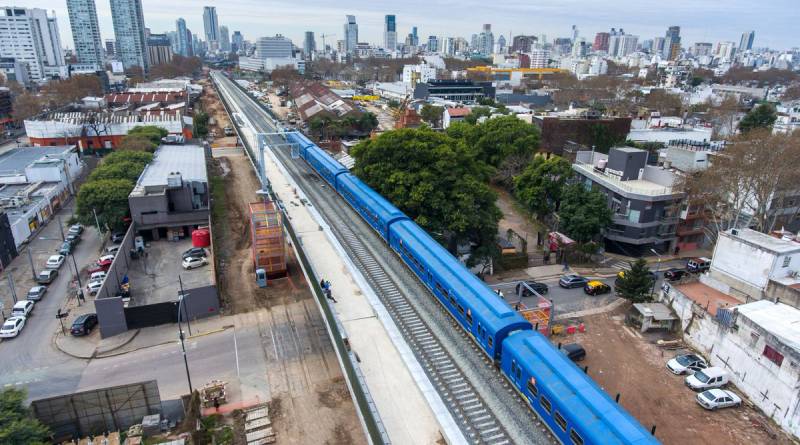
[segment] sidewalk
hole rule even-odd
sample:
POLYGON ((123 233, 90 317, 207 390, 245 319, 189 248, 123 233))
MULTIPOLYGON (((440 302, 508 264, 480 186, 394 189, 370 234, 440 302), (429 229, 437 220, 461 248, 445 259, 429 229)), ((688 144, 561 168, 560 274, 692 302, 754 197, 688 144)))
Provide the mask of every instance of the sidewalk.
MULTIPOLYGON (((178 328, 176 324, 172 323, 164 325, 141 329, 134 329, 115 336, 104 339, 100 338, 99 329, 95 329, 93 333, 86 337, 73 337, 67 332, 65 336, 59 331, 54 338, 54 344, 62 352, 73 357, 81 359, 94 359, 111 357, 151 347, 178 342, 178 328)), ((234 324, 235 316, 216 316, 191 322, 191 336, 188 327, 184 322, 183 328, 187 340, 223 331, 234 324)))
MULTIPOLYGON (((697 250, 685 251, 681 251, 676 255, 648 256, 642 258, 649 264, 654 264, 660 262, 658 261, 664 262, 701 257, 711 257, 713 253, 712 251, 705 249, 695 249, 697 250)), ((627 262, 632 262, 640 258, 630 257, 619 254, 605 252, 603 255, 609 258, 627 262)))

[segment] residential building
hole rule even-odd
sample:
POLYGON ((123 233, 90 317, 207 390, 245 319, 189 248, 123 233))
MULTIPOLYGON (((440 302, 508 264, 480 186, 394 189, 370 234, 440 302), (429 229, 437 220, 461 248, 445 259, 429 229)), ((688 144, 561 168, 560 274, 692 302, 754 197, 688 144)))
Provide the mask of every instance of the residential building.
POLYGON ((388 51, 395 51, 397 48, 396 15, 385 15, 384 38, 384 48, 388 51))
POLYGON ((315 53, 316 49, 315 37, 313 31, 306 31, 305 34, 304 45, 304 49, 303 53, 306 60, 311 60, 314 53, 315 53))
POLYGON ((605 248, 609 251, 631 256, 650 255, 651 249, 662 253, 673 252, 677 240, 676 233, 680 204, 684 195, 672 186, 677 178, 674 173, 663 168, 646 164, 649 152, 631 147, 611 148, 608 155, 590 151, 579 151, 572 167, 585 187, 601 191, 607 196, 609 207, 612 211, 612 224, 604 231, 605 248))
POLYGON ((318 82, 311 82, 303 84, 301 83, 294 84, 290 89, 290 93, 295 102, 295 107, 301 119, 307 122, 314 117, 327 115, 332 117, 341 118, 347 115, 357 116, 361 114, 355 107, 332 91, 327 87, 318 82))
POLYGON ((533 36, 523 35, 519 35, 513 37, 512 41, 511 52, 516 53, 529 53, 538 40, 537 37, 533 36))
POLYGON ((755 35, 755 31, 749 31, 743 33, 741 37, 739 47, 739 51, 747 51, 752 49, 754 41, 755 35))
POLYGON ((47 16, 47 12, 43 9, 35 8, 31 9, 11 7, 5 7, 0 14, 0 57, 7 58, 12 58, 21 65, 25 65, 27 75, 33 83, 43 83, 54 76, 58 77, 65 69, 65 63, 56 18, 47 16))
POLYGON ((28 73, 28 65, 20 62, 16 59, 12 57, 0 57, 0 72, 7 81, 15 81, 27 88, 31 86, 31 80, 28 73))
POLYGON ((492 54, 494 49, 494 37, 493 33, 491 29, 491 24, 484 24, 482 32, 477 36, 477 40, 475 49, 480 55, 484 56, 488 56, 492 54))
POLYGON ((115 43, 113 39, 106 39, 105 42, 105 54, 108 56, 114 56, 115 54, 115 43))
POLYGON ((680 33, 680 26, 672 26, 668 28, 665 38, 663 57, 668 60, 676 60, 680 53, 681 42, 680 33))
POLYGON ((457 108, 447 108, 443 111, 442 122, 442 128, 447 129, 453 122, 457 122, 462 121, 471 113, 471 109, 467 107, 461 107, 457 108))
POLYGON ((7 87, 0 87, 0 125, 7 125, 13 122, 12 113, 13 109, 12 102, 12 95, 11 90, 7 87))
POLYGON ((172 46, 170 41, 166 34, 150 34, 147 40, 148 52, 148 59, 151 66, 171 63, 173 55, 172 46))
POLYGON ((140 67, 146 72, 149 67, 143 12, 141 0, 110 0, 113 25, 115 34, 116 54, 126 70, 136 66, 140 67))
POLYGON ((610 47, 613 46, 616 51, 612 54, 609 50, 609 54, 618 57, 624 57, 636 51, 638 40, 638 36, 632 35, 618 35, 610 37, 610 47), (616 44, 613 43, 616 39, 616 44))
POLYGON ((624 140, 630 131, 632 118, 628 117, 606 117, 584 113, 569 115, 564 113, 557 115, 534 116, 533 123, 539 127, 541 134, 541 140, 540 151, 560 155, 569 141, 588 147, 591 147, 594 142, 596 129, 600 126, 604 128, 603 132, 607 134, 614 140, 624 140))
POLYGON ((427 51, 430 52, 434 53, 439 51, 439 40, 437 36, 429 36, 428 41, 427 47, 427 51))
POLYGON ((186 26, 185 19, 181 18, 176 20, 176 46, 177 50, 176 52, 182 56, 186 57, 190 55, 190 35, 186 26))
POLYGON ((405 65, 403 69, 403 83, 409 86, 413 89, 417 83, 424 83, 436 79, 436 69, 424 63, 423 64, 413 65, 405 65))
POLYGON ((274 37, 262 37, 257 40, 256 45, 255 58, 266 59, 270 58, 281 59, 292 58, 293 54, 293 46, 291 40, 279 34, 274 37))
POLYGON ((228 27, 223 25, 219 27, 219 48, 222 52, 229 53, 231 50, 231 44, 229 32, 228 27))
POLYGON ((694 44, 694 48, 693 52, 696 57, 708 56, 712 55, 713 45, 708 42, 697 42, 694 44))
POLYGON ((0 212, 0 271, 4 270, 18 254, 13 236, 8 215, 4 212, 0 212))
MULTIPOLYGON (((231 48, 233 52, 244 52, 245 48, 243 36, 240 31, 234 31, 232 37, 231 48)), ((313 32, 312 35, 313 38, 313 32)))
POLYGON ((659 55, 663 54, 666 43, 666 39, 663 37, 655 37, 653 40, 652 53, 655 54, 659 54, 659 55))
POLYGON ((219 26, 216 7, 212 6, 205 6, 203 12, 203 18, 205 38, 210 47, 216 50, 219 40, 219 26))
POLYGON ((104 67, 103 47, 102 47, 99 27, 95 3, 95 0, 67 0, 67 6, 76 54, 79 63, 96 66, 98 69, 104 67))
POLYGON ((197 145, 165 145, 156 150, 153 160, 145 168, 128 198, 132 219, 139 231, 153 230, 153 239, 158 239, 158 229, 203 225, 207 224, 209 216, 209 191, 204 148, 197 145))
POLYGON ((417 47, 415 46, 419 46, 419 43, 418 30, 416 26, 413 26, 411 34, 412 38, 411 45, 417 47))
POLYGON ((731 41, 724 42, 718 42, 716 47, 715 56, 719 58, 722 62, 732 62, 736 51, 735 43, 731 41))
POLYGON ((596 34, 592 48, 595 51, 604 51, 608 52, 609 46, 610 33, 606 32, 600 32, 596 34))
POLYGON ((550 56, 550 51, 543 49, 533 49, 530 54, 530 68, 546 68, 549 66, 550 56))
POLYGON ((358 42, 358 26, 354 15, 346 15, 346 22, 344 25, 344 53, 351 55, 355 54, 358 42))
POLYGON ((418 83, 414 90, 414 99, 430 100, 431 98, 468 103, 474 103, 483 98, 494 98, 495 89, 490 82, 474 82, 470 80, 431 80, 425 83, 418 83))

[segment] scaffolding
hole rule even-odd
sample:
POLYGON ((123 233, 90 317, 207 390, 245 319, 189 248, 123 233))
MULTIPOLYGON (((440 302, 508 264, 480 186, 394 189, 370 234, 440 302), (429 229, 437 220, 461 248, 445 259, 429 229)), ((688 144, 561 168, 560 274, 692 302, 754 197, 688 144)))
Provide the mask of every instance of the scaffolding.
POLYGON ((286 251, 281 216, 273 202, 266 199, 263 201, 250 203, 251 235, 254 264, 256 270, 261 269, 265 270, 267 277, 272 278, 285 276, 287 268, 286 263, 286 251))

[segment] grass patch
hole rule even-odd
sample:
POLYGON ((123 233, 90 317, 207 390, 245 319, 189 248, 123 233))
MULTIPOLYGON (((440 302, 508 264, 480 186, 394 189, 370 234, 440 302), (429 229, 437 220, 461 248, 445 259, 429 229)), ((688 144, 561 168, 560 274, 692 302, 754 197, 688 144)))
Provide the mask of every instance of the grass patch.
POLYGON ((212 176, 210 179, 210 188, 212 200, 212 206, 211 211, 213 223, 223 226, 225 225, 225 218, 224 218, 227 202, 227 198, 225 190, 225 181, 223 177, 219 176, 212 176))

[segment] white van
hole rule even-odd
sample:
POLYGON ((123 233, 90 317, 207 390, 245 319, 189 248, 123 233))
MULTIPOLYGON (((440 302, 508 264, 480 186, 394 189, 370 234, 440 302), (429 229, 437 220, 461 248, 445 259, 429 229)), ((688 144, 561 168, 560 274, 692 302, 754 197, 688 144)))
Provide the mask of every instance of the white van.
POLYGON ((727 372, 721 368, 717 367, 710 367, 705 369, 699 370, 685 379, 685 383, 691 390, 700 391, 725 386, 729 381, 729 376, 727 372))

